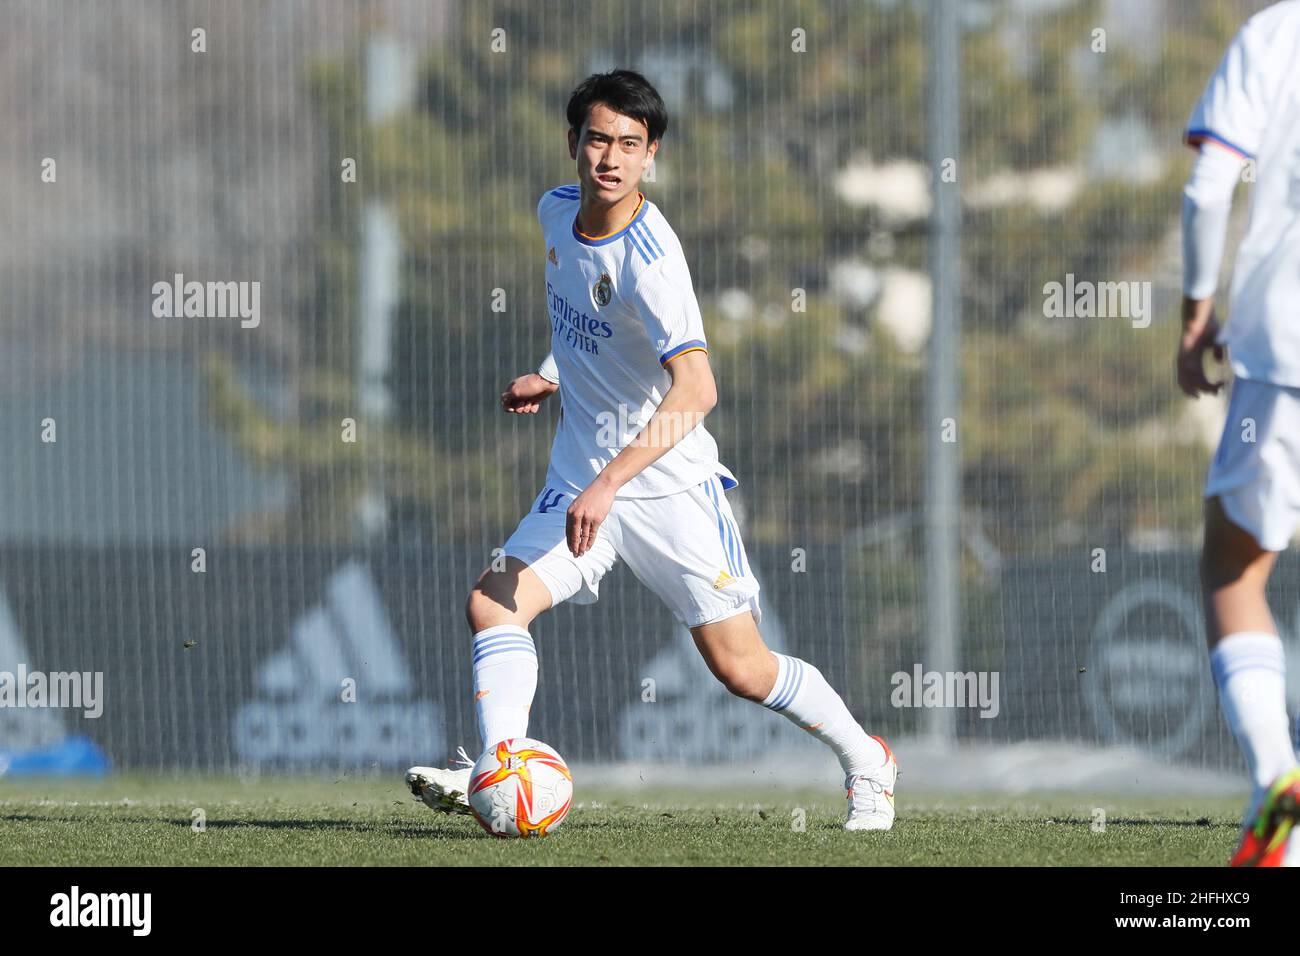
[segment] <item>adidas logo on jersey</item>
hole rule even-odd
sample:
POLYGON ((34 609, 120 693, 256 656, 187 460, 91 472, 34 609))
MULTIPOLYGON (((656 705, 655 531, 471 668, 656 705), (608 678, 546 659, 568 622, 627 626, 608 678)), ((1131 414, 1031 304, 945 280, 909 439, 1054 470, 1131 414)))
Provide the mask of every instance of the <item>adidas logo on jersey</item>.
POLYGON ((416 698, 408 667, 378 591, 366 566, 350 561, 328 579, 323 605, 308 609, 293 623, 289 647, 265 660, 254 675, 259 697, 243 705, 235 716, 232 731, 234 749, 239 758, 250 763, 329 764, 377 761, 395 765, 441 737, 440 716, 433 702, 416 698))
POLYGON ((553 246, 549 248, 548 261, 553 265, 558 266, 559 265, 555 247, 553 246))
POLYGON ((725 571, 721 571, 713 583, 713 588, 719 590, 724 588, 735 581, 736 579, 725 571))

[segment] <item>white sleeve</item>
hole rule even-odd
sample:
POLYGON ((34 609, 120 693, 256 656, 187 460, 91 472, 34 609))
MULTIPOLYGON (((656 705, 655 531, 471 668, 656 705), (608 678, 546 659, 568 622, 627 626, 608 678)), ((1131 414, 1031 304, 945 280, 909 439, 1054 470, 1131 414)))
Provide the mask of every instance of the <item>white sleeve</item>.
POLYGON ((537 374, 547 381, 558 385, 560 381, 558 367, 552 353, 548 353, 537 370, 537 374))
MULTIPOLYGON (((559 384, 559 370, 552 353, 548 352, 537 370, 537 374, 552 384, 559 384)), ((542 194, 538 201, 537 208, 537 215, 539 222, 543 224, 543 234, 545 234, 544 220, 547 211, 548 197, 552 194, 548 192, 542 194)))
POLYGON ((660 364, 665 366, 679 355, 696 350, 707 351, 702 318, 685 261, 679 257, 669 256, 656 262, 640 275, 632 297, 634 306, 658 354, 660 364))
POLYGON ((1257 154, 1289 68, 1288 55, 1280 52, 1285 46, 1273 43, 1275 26, 1271 18, 1256 17, 1246 23, 1233 40, 1192 112, 1184 138, 1188 145, 1195 147, 1205 143, 1212 143, 1245 159, 1253 159, 1257 154))
POLYGON ((1218 285, 1234 189, 1240 180, 1242 161, 1229 151, 1212 147, 1202 147, 1183 193, 1182 224, 1184 263, 1183 293, 1191 299, 1204 299, 1212 297, 1218 285))

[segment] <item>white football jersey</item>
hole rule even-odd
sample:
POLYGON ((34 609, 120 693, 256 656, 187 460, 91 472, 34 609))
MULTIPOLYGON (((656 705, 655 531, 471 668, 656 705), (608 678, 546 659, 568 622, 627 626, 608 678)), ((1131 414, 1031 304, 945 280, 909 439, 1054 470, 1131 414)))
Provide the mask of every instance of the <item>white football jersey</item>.
MULTIPOLYGON (((547 477, 548 486, 577 493, 583 490, 646 425, 672 383, 666 365, 678 356, 693 350, 707 350, 701 315, 680 243, 660 211, 644 195, 629 222, 614 233, 592 238, 577 231, 578 184, 552 189, 540 199, 537 210, 547 252, 545 272, 547 309, 552 329, 552 354, 558 369, 562 410, 547 477)), ((618 490, 620 498, 648 498, 677 493, 718 475, 728 489, 737 483, 731 473, 718 463, 716 441, 700 423, 659 459, 618 490)))
POLYGON ((1254 162, 1256 177, 1251 199, 1249 227, 1237 256, 1231 290, 1230 315, 1219 341, 1229 347, 1233 371, 1241 377, 1300 387, 1300 2, 1290 0, 1265 9, 1247 22, 1236 36, 1192 113, 1185 138, 1191 146, 1209 142, 1254 162))

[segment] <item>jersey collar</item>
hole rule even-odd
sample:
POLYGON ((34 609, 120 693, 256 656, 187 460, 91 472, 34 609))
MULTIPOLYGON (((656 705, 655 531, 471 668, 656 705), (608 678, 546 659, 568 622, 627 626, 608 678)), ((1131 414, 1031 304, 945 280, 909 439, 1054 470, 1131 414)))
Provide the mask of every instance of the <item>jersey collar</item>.
POLYGON ((639 199, 637 207, 633 214, 625 224, 614 232, 601 236, 588 236, 580 231, 577 226, 577 217, 576 213, 572 226, 573 237, 579 242, 589 246, 600 246, 615 241, 620 238, 634 225, 645 217, 648 206, 644 193, 638 193, 639 199))

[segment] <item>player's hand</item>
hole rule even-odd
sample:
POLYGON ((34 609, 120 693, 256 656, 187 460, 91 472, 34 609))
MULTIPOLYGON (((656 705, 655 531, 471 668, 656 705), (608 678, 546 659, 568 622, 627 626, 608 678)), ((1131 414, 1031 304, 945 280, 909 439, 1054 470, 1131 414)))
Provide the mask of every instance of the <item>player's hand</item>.
POLYGON ((616 490, 612 483, 602 481, 599 477, 574 499, 566 514, 566 537, 570 552, 576 557, 580 557, 594 545, 598 528, 608 515, 612 507, 616 490))
POLYGON ((1211 349, 1216 361, 1223 362, 1225 350, 1217 342, 1220 326, 1211 306, 1201 306, 1192 300, 1184 300, 1185 323, 1176 358, 1176 373, 1179 386, 1186 395, 1193 398, 1201 394, 1216 394, 1224 387, 1222 382, 1212 382, 1206 377, 1204 369, 1204 353, 1211 349))
POLYGON ((537 373, 532 373, 513 379, 501 397, 501 406, 507 412, 521 414, 535 414, 541 408, 541 402, 558 390, 559 386, 545 379, 537 373))

